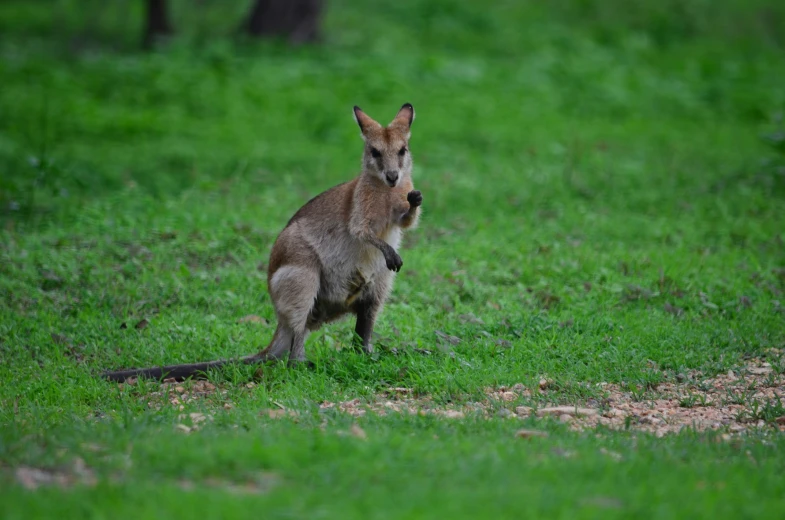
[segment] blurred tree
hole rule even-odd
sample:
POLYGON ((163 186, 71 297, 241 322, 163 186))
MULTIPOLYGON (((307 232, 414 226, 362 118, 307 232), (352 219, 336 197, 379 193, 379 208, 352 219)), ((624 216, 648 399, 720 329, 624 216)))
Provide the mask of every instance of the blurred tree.
POLYGON ((144 47, 151 47, 159 38, 172 34, 172 26, 169 18, 168 5, 167 0, 146 0, 146 19, 144 39, 144 47))
POLYGON ((319 0, 255 0, 245 24, 245 28, 250 35, 255 37, 276 36, 282 36, 295 43, 312 42, 319 40, 319 27, 323 1, 319 0))

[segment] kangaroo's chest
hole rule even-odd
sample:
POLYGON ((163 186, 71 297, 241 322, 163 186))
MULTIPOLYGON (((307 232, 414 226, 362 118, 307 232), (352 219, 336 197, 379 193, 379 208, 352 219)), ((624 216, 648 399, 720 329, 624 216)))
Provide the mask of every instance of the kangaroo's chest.
MULTIPOLYGON (((323 274, 321 295, 331 301, 349 306, 367 291, 382 276, 386 275, 388 270, 383 254, 375 247, 357 240, 349 236, 345 236, 342 245, 335 244, 336 249, 342 249, 342 254, 336 254, 331 260, 325 263, 323 274)), ((401 240, 401 229, 396 226, 391 226, 378 236, 398 251, 401 240)))
MULTIPOLYGON (((373 276, 379 272, 383 272, 387 270, 386 262, 382 253, 379 249, 371 245, 363 244, 357 259, 357 268, 367 276, 373 276)), ((402 232, 399 226, 391 225, 378 236, 387 243, 394 249, 398 251, 400 245, 402 232)))
MULTIPOLYGON (((388 270, 383 254, 374 246, 364 246, 353 269, 348 274, 348 278, 346 283, 347 293, 345 302, 348 306, 372 286, 379 276, 383 276, 387 274, 388 270)), ((380 237, 397 251, 399 247, 401 238, 401 230, 396 226, 392 226, 389 230, 380 237)))

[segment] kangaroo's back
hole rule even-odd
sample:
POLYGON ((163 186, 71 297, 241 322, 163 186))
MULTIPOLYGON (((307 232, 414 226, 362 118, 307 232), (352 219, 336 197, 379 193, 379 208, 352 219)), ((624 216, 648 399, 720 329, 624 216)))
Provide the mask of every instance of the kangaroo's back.
POLYGON ((276 239, 271 251, 267 277, 269 285, 277 270, 286 263, 298 262, 307 257, 315 255, 314 247, 318 247, 321 238, 328 238, 337 232, 348 233, 347 223, 350 217, 354 189, 358 179, 342 183, 327 190, 309 200, 292 216, 276 239))

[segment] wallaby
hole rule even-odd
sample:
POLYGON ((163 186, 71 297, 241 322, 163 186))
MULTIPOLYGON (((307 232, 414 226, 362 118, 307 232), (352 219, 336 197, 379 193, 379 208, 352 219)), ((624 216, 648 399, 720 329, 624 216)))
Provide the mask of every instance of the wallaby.
MULTIPOLYGON (((260 352, 240 359, 241 363, 256 363, 268 360, 287 359, 289 365, 306 361, 304 343, 309 332, 351 313, 356 316, 356 338, 367 353, 372 351, 371 337, 375 321, 392 287, 395 274, 404 265, 398 251, 403 229, 416 227, 419 219, 422 194, 413 189, 411 153, 409 149, 410 130, 415 114, 412 104, 403 105, 390 124, 385 128, 354 105, 353 112, 365 144, 362 163, 362 173, 354 179, 331 188, 310 200, 296 212, 278 236, 271 251, 267 275, 268 288, 276 313, 277 327, 269 346, 260 352)), ((116 381, 123 381, 131 377, 172 378, 179 380, 198 375, 233 361, 220 361, 103 373, 103 377, 116 381)))

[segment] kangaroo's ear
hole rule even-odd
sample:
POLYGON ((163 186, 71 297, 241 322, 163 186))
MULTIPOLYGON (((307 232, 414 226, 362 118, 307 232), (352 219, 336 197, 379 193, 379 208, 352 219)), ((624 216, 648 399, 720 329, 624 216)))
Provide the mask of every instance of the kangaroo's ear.
POLYGON ((354 118, 361 130, 363 137, 366 137, 368 132, 373 129, 377 129, 381 127, 381 125, 366 114, 357 106, 353 106, 353 112, 354 118))
POLYGON ((409 103, 405 103, 401 108, 393 120, 390 124, 391 127, 394 126, 398 127, 407 132, 408 132, 415 117, 415 112, 413 106, 409 103))

